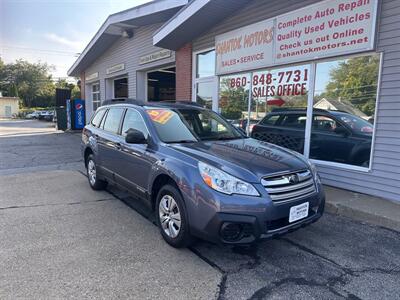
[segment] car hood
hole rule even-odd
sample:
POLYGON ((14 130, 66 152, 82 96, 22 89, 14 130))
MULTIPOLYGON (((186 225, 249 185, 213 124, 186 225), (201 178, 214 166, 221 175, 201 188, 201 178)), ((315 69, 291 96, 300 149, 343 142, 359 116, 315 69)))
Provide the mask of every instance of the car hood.
POLYGON ((250 138, 242 139, 223 141, 210 141, 182 144, 178 144, 170 145, 172 148, 195 159, 209 164, 219 168, 237 177, 250 182, 258 182, 263 177, 270 174, 276 173, 293 171, 308 168, 304 158, 297 154, 278 146, 250 138))

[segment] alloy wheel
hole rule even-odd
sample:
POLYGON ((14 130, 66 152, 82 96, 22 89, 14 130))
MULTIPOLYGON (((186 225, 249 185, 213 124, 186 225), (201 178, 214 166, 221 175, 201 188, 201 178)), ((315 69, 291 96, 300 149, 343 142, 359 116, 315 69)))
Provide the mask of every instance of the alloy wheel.
POLYGON ((92 186, 95 185, 96 181, 96 168, 95 164, 93 160, 89 160, 88 165, 88 174, 90 183, 92 186))
POLYGON ((166 235, 172 238, 176 238, 180 232, 181 226, 181 216, 179 208, 176 202, 172 196, 168 195, 164 195, 159 203, 159 218, 161 226, 163 230, 166 235))

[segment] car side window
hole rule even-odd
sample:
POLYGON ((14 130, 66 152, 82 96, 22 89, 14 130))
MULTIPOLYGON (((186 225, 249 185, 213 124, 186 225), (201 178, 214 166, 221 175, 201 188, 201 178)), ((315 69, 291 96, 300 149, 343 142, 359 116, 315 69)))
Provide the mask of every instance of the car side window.
POLYGON ((306 116, 302 114, 289 114, 284 116, 280 124, 280 126, 293 128, 304 129, 306 124, 306 116))
POLYGON ((270 115, 272 116, 268 116, 261 121, 261 124, 264 125, 276 125, 277 122, 280 116, 281 115, 270 115))
POLYGON ((103 127, 104 130, 113 133, 118 134, 119 128, 119 127, 124 110, 124 108, 110 108, 106 117, 105 120, 103 127))
POLYGON ((91 121, 91 124, 96 127, 99 127, 102 119, 104 115, 106 110, 104 109, 100 110, 98 110, 93 117, 91 121))
POLYGON ((316 115, 313 119, 313 129, 316 130, 328 133, 336 133, 337 128, 342 128, 343 126, 335 120, 327 116, 320 116, 316 115))
POLYGON ((124 118, 121 135, 126 136, 126 132, 131 128, 139 131, 142 132, 146 139, 147 139, 148 136, 148 132, 145 124, 142 117, 138 111, 131 109, 127 109, 127 110, 124 118))
POLYGON ((103 129, 105 121, 106 117, 107 119, 108 110, 105 110, 104 117, 103 117, 99 126, 99 128, 103 129))

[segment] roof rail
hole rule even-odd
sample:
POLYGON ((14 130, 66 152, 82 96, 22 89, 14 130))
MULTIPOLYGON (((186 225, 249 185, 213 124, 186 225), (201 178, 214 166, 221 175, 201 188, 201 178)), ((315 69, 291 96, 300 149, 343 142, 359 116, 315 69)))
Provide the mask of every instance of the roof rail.
POLYGON ((112 99, 109 99, 102 102, 102 105, 108 105, 125 103, 126 104, 132 104, 140 106, 153 105, 173 104, 184 105, 192 106, 201 107, 203 108, 204 106, 198 103, 190 101, 180 101, 172 100, 158 101, 154 101, 146 102, 142 100, 138 100, 131 98, 116 98, 112 99))
POLYGON ((131 98, 113 98, 115 99, 110 99, 103 101, 102 105, 118 104, 121 103, 132 104, 141 106, 145 105, 145 102, 142 100, 138 100, 131 98))
POLYGON ((204 108, 204 106, 199 103, 191 101, 176 101, 173 103, 178 104, 188 105, 191 106, 195 106, 204 108))
POLYGON ((275 112, 283 111, 294 110, 306 110, 306 107, 275 107, 277 108, 272 108, 272 110, 270 111, 275 112))
MULTIPOLYGON (((297 111, 295 110, 300 111, 298 110, 302 111, 308 109, 305 107, 276 107, 278 108, 274 108, 270 111, 274 112, 285 111, 292 111, 290 110, 297 111)), ((343 112, 339 110, 333 110, 317 108, 313 108, 313 111, 332 111, 343 112)))
POLYGON ((198 103, 190 101, 186 101, 168 100, 165 100, 161 101, 155 101, 147 102, 146 104, 152 105, 151 104, 155 105, 172 104, 184 105, 200 107, 204 107, 204 106, 198 103))

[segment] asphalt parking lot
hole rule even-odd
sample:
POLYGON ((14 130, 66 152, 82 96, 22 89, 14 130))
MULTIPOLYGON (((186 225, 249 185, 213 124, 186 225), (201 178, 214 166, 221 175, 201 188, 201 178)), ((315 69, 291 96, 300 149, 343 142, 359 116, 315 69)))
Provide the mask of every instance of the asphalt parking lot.
POLYGON ((79 149, 80 135, 57 132, 47 124, 35 121, 11 122, 0 121, 0 267, 0 299, 32 298, 123 298, 230 299, 400 299, 400 233, 386 229, 327 214, 317 223, 277 240, 266 241, 252 247, 226 247, 198 241, 189 250, 175 250, 164 243, 153 223, 153 216, 140 201, 113 187, 103 193, 90 190, 84 175, 79 149))

